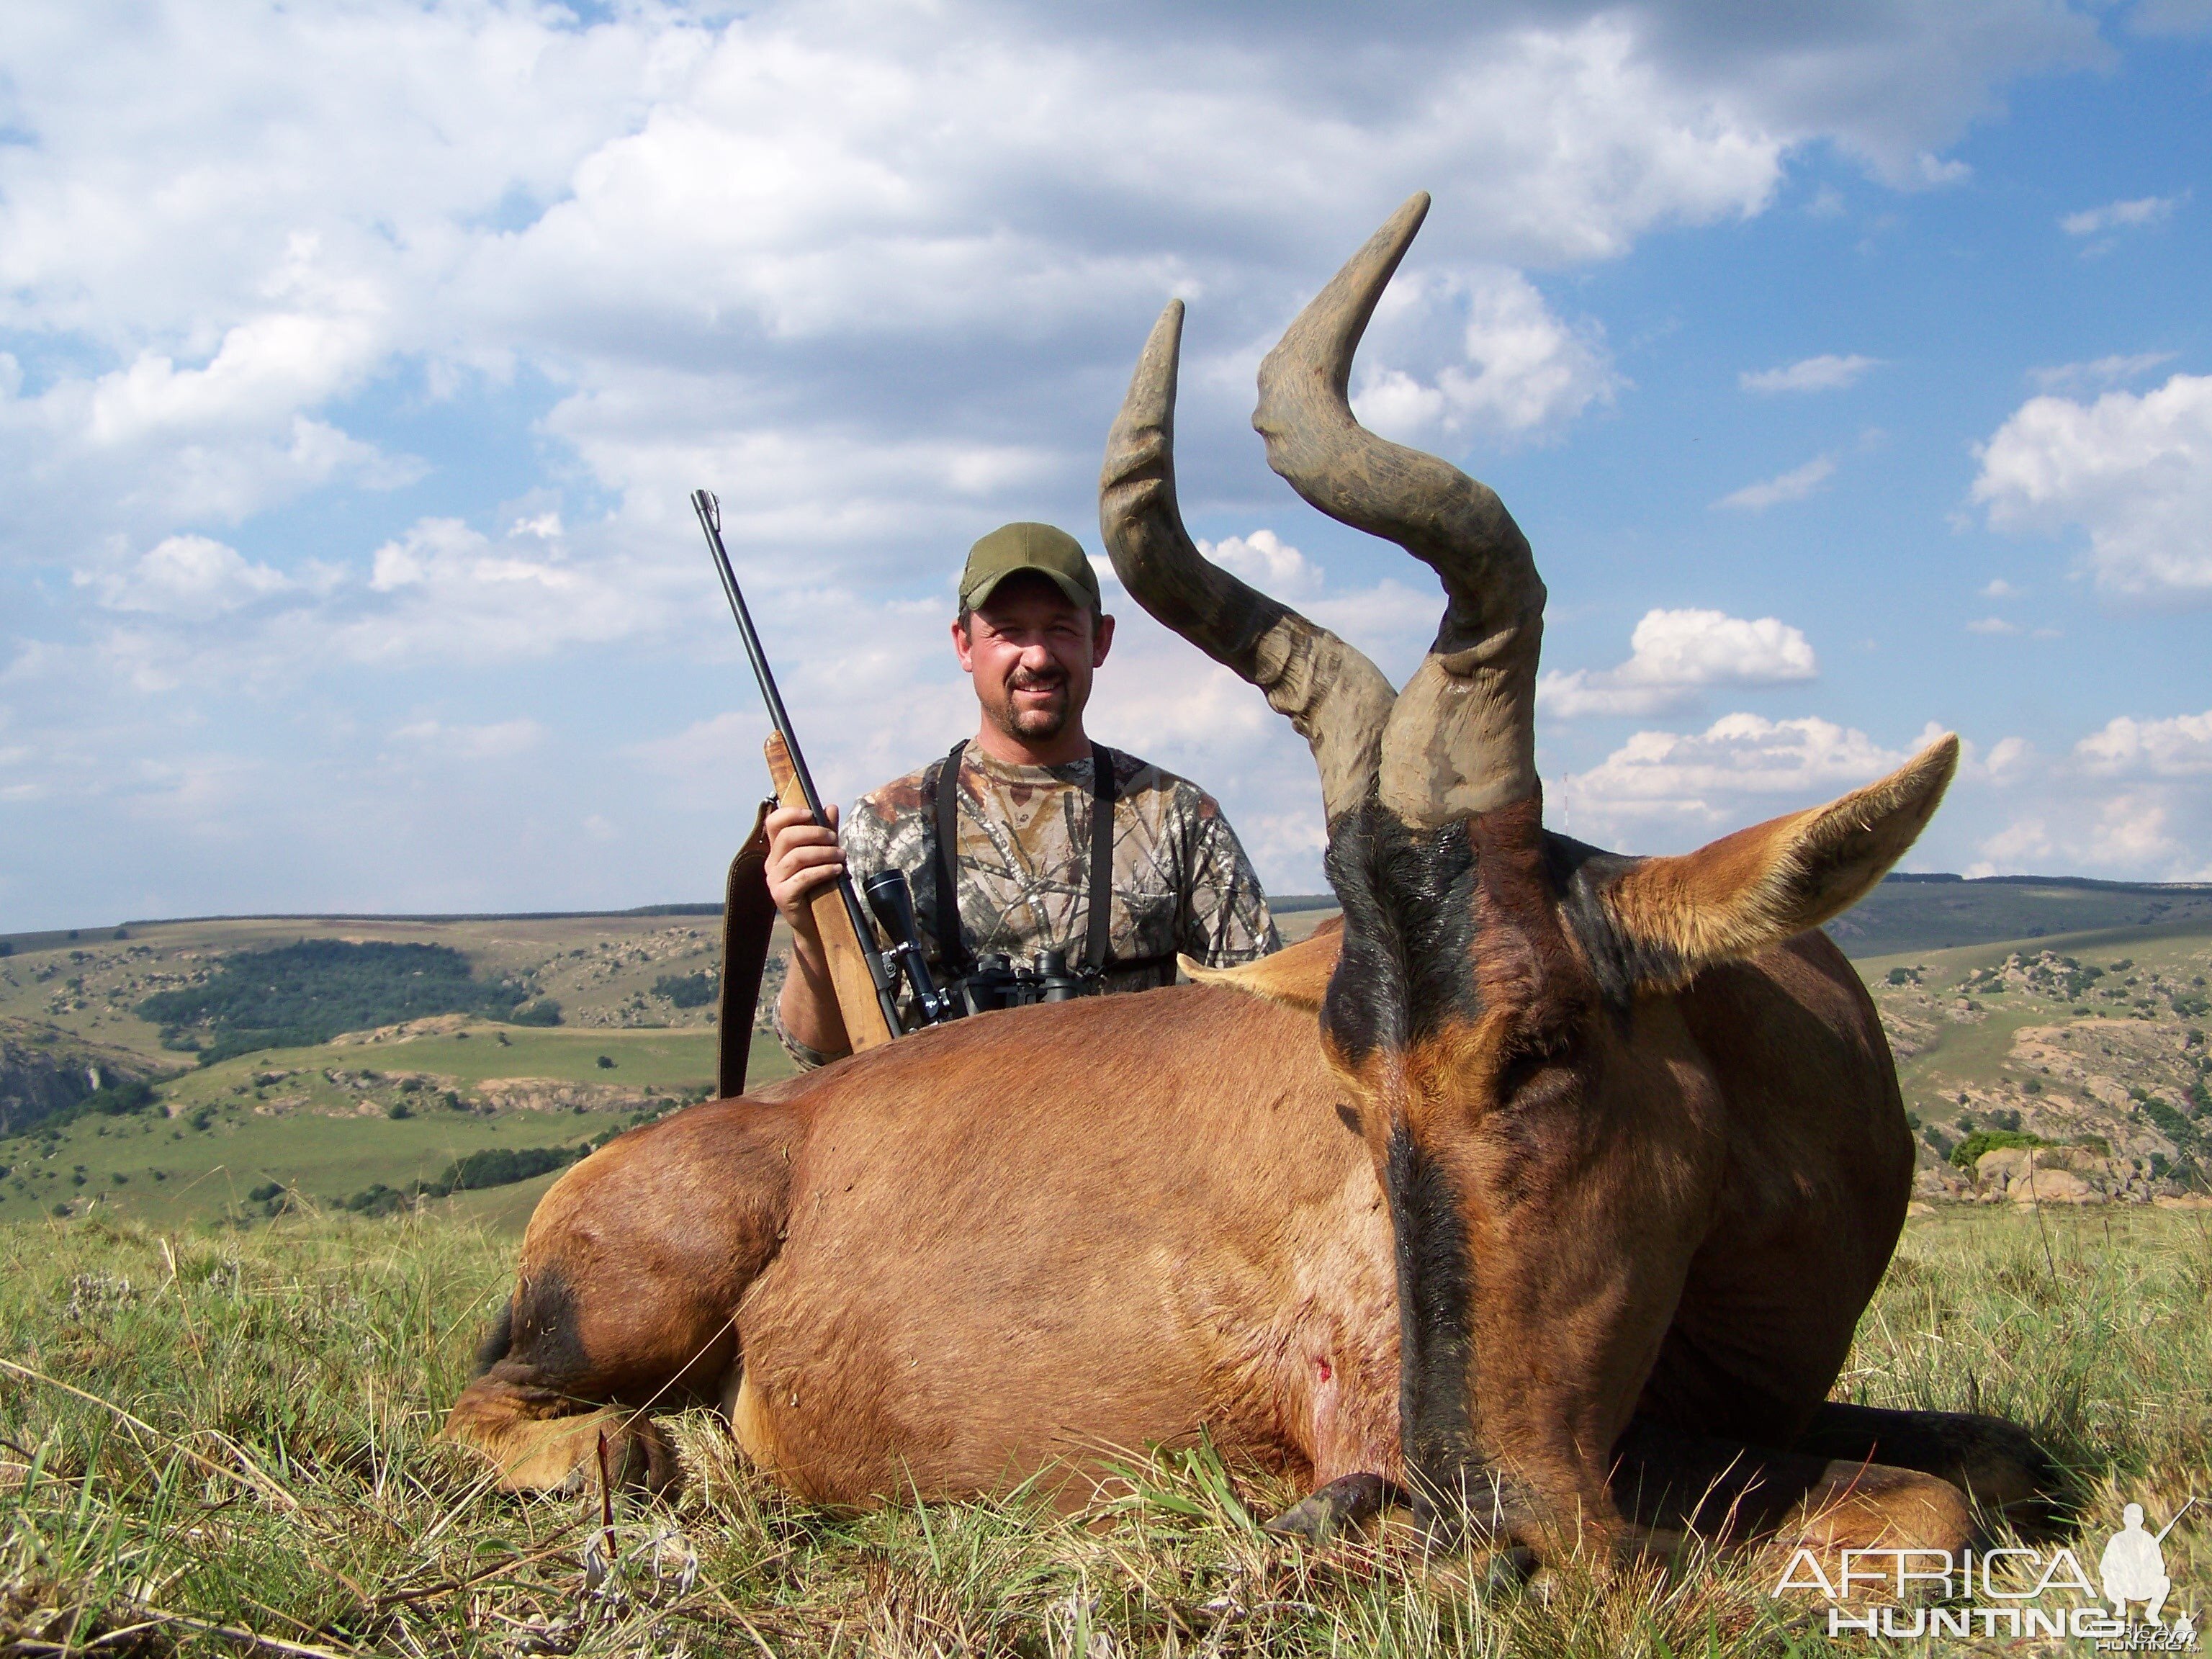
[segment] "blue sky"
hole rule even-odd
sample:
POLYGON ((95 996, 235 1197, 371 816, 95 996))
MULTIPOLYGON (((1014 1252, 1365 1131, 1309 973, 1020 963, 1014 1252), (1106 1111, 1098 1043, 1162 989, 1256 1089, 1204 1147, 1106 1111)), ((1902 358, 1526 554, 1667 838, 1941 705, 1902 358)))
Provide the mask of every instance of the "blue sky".
MULTIPOLYGON (((1095 547, 1098 452, 1139 343, 1167 296, 1189 302, 1180 456, 1187 515, 1225 562, 1348 635, 1402 680, 1441 608, 1425 570, 1308 510, 1267 472, 1248 422, 1256 360, 1307 295, 1414 188, 1436 205, 1361 354, 1354 402, 1376 428, 1448 456, 1498 488, 1530 535, 1551 592, 1539 751, 1553 824, 1626 850, 1669 851, 1843 792, 1954 728, 1970 758, 1909 868, 2212 880, 2212 7, 2194 0, 2076 7, 2023 0, 1762 8, 1719 4, 1076 9, 958 3, 562 8, 363 1, 341 8, 163 3, 11 8, 0 30, 0 929, 221 911, 575 908, 707 897, 762 786, 760 713, 684 497, 709 485, 819 775, 843 799, 944 749, 974 718, 943 632, 967 542, 1008 518, 1053 519, 1095 547)), ((1276 890, 1319 887, 1319 795, 1302 745, 1253 693, 1139 617, 1127 616, 1092 726, 1213 789, 1276 890)))

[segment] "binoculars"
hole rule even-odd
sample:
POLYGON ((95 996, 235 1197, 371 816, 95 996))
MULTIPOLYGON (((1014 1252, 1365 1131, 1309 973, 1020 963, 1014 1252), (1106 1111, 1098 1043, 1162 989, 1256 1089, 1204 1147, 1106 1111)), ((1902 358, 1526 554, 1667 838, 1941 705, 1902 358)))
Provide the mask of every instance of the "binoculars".
POLYGON ((860 884, 869 905, 890 943, 884 953, 886 964, 906 981, 919 1024, 927 1025, 998 1009, 1068 1000, 1103 989, 1103 973, 1092 967, 1070 968, 1064 950, 1041 950, 1028 965, 1017 965, 1007 954, 992 952, 980 957, 974 970, 944 987, 938 986, 927 962, 905 872, 893 867, 866 877, 860 884))

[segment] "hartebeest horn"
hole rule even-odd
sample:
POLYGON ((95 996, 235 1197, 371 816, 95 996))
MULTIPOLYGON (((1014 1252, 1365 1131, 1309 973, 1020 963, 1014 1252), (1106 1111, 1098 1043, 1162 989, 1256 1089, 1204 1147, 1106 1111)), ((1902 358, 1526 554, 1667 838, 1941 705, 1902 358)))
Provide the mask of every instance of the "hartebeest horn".
POLYGON ((1442 459, 1375 436, 1356 421, 1346 398, 1352 357, 1376 305, 1425 217, 1430 199, 1425 191, 1411 198, 1305 308, 1261 365, 1254 425, 1265 437, 1269 464, 1310 504, 1343 522, 1397 543, 1438 572, 1449 601, 1430 653, 1391 711, 1381 745, 1378 791, 1383 804, 1408 821, 1430 826, 1521 800, 1535 791, 1533 711, 1545 593, 1526 538, 1494 492, 1442 459))
POLYGON ((1109 439, 1099 489, 1102 538, 1124 586, 1153 617, 1266 693, 1270 706, 1287 716, 1310 744, 1320 774, 1329 821, 1358 806, 1376 777, 1381 734, 1396 695, 1385 677, 1355 647, 1210 562, 1194 546, 1181 520, 1174 481, 1173 428, 1183 304, 1171 300, 1151 333, 1109 439))

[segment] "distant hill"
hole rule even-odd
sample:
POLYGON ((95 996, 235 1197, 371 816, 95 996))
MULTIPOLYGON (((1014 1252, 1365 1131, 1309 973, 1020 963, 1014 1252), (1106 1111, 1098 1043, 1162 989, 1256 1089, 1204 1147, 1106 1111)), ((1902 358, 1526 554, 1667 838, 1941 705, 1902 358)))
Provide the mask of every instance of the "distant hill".
MULTIPOLYGON (((2212 884, 2130 884, 2081 878, 2009 876, 1970 879, 1950 874, 1892 874, 1849 912, 1827 925, 1826 931, 1856 959, 2045 938, 2052 935, 2195 922, 2212 932, 2212 884)), ((1304 936, 1308 913, 1337 908, 1332 894, 1292 894, 1270 896, 1271 907, 1278 915, 1299 917, 1299 925, 1286 925, 1286 936, 1304 936)))
POLYGON ((2070 878, 2003 877, 1969 879, 1950 875, 1892 875, 1846 914, 1827 925, 1827 932, 1854 957, 1881 957, 2096 930, 2192 922, 2212 926, 2212 884, 2126 884, 2070 878))
MULTIPOLYGON (((2194 921, 2212 923, 2212 884, 2124 884, 2068 877, 2008 876, 1969 879, 1949 874, 1892 874, 1849 913, 1828 925, 1827 931, 1854 958, 1943 949, 2084 931, 2194 921)), ((247 921, 264 927, 302 921, 331 931, 355 922, 388 927, 511 922, 548 924, 720 917, 718 903, 670 903, 617 911, 368 916, 345 915, 198 919, 190 922, 133 921, 116 929, 105 927, 81 930, 85 945, 132 938, 130 929, 171 929, 247 921)), ((80 930, 0 935, 0 955, 63 949, 80 940, 80 930)), ((1333 894, 1273 894, 1270 908, 1284 917, 1337 908, 1333 894)))
POLYGON ((0 1138, 19 1133, 29 1127, 62 1114, 106 1088, 158 1075, 163 1068, 139 1054, 108 1045, 88 1041, 78 1033, 37 1021, 0 1016, 0 1138))
MULTIPOLYGON (((533 1155, 574 1148, 711 1087, 717 1051, 712 996, 721 945, 714 906, 602 915, 459 919, 264 918, 161 922, 0 937, 0 1221, 102 1212, 159 1226, 263 1218, 289 1206, 364 1205, 437 1187, 472 1156, 517 1174, 533 1155), (221 1056, 206 1049, 232 1025, 302 1046, 221 1056), (408 967, 398 995, 389 976, 321 978, 303 970, 326 955, 338 965, 408 967), (510 1004, 522 992, 561 1005, 559 1027, 514 1024, 510 1004), (199 1055, 162 1046, 171 1025, 204 1040, 199 1055), (446 995, 422 1000, 433 975, 412 968, 440 966, 446 995), (358 1023, 378 1030, 331 1036, 325 1027, 358 1023), (269 998, 232 995, 259 983, 269 998)), ((1943 1153, 1976 1132, 2030 1133, 2072 1146, 2091 1139, 2142 1166, 2144 1182, 2192 1184, 2212 1165, 2212 886, 1894 877, 1832 926, 1879 1004, 1898 1056, 1905 1100, 1922 1128, 1923 1174, 1956 1176, 1943 1153)), ((519 1228, 552 1171, 434 1200, 519 1228)), ((1335 912, 1330 895, 1278 897, 1285 939, 1300 939, 1335 912)), ((774 1037, 757 1034, 751 1049, 757 1081, 788 1073, 774 1037)))

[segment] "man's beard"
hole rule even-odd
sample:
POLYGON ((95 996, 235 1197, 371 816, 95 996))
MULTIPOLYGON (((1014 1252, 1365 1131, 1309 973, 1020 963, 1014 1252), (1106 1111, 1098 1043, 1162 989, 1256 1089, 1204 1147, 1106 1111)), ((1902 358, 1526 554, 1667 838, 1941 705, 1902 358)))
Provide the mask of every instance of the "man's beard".
POLYGON ((1018 673, 1010 678, 1002 700, 988 709, 994 723, 1006 734, 1028 743, 1049 742, 1065 729, 1073 712, 1068 678, 1064 674, 1032 677, 1018 673), (1054 695, 1042 705, 1021 706, 1017 700, 1018 690, 1050 690, 1054 695))

